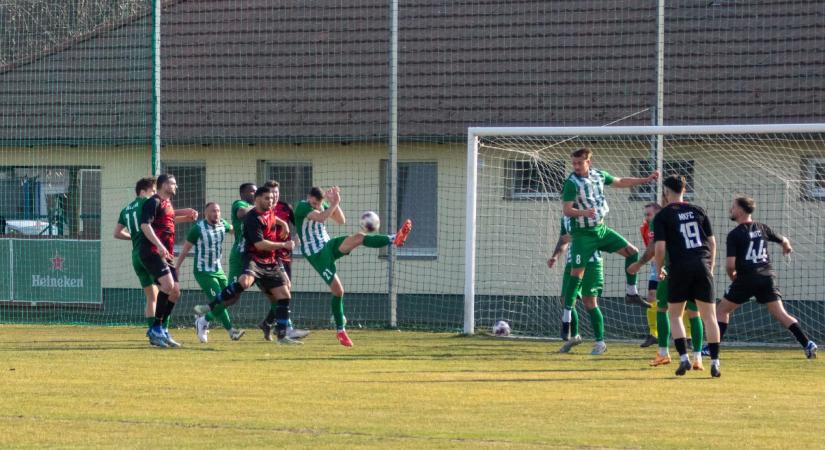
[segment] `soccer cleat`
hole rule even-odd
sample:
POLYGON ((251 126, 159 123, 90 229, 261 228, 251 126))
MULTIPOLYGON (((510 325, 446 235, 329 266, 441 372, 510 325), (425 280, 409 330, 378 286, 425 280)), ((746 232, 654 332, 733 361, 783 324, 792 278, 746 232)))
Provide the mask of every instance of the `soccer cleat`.
POLYGON ((277 339, 277 344, 280 345, 303 345, 303 342, 289 338, 290 337, 285 337, 277 339))
POLYGON ((209 324, 205 317, 201 315, 196 317, 195 324, 195 328, 196 334, 198 338, 201 343, 208 343, 209 324))
POLYGON ((679 366, 675 372, 675 375, 680 376, 684 376, 687 371, 691 370, 692 365, 690 361, 688 360, 681 360, 679 366))
POLYGON ((340 344, 346 347, 352 347, 353 343, 345 330, 341 330, 336 333, 336 337, 340 344))
POLYGON ((395 238, 392 244, 398 247, 403 246, 412 228, 412 221, 409 219, 407 219, 398 230, 395 238))
POLYGON ((643 299, 637 294, 627 294, 625 297, 625 303, 629 305, 637 305, 641 307, 647 308, 651 308, 653 305, 643 299))
POLYGON ((703 357, 711 357, 709 347, 706 343, 702 348, 701 353, 703 357))
POLYGON ((699 360, 695 360, 692 365, 692 370, 699 371, 704 371, 704 368, 702 362, 699 360))
POLYGON ((658 342, 657 337, 650 334, 649 333, 645 339, 640 345, 641 348, 646 348, 651 346, 657 343, 658 342))
POLYGON ((590 354, 594 356, 598 356, 603 354, 606 352, 607 348, 606 344, 602 341, 600 341, 595 343, 592 349, 590 354))
POLYGON ((231 340, 236 341, 240 340, 243 335, 244 337, 245 331, 246 330, 231 328, 233 329, 228 330, 228 334, 229 334, 231 340))
POLYGON ((292 339, 302 339, 311 333, 309 332, 311 331, 304 329, 298 329, 290 327, 288 328, 287 329, 287 337, 291 338, 292 339))
POLYGON ((160 348, 167 348, 168 345, 162 332, 162 330, 159 332, 150 328, 147 332, 147 336, 151 345, 156 346, 160 348))
POLYGON ((163 332, 164 338, 168 346, 172 348, 180 348, 181 344, 174 340, 170 334, 169 334, 168 330, 164 329, 163 332))
POLYGON ((672 361, 670 355, 662 356, 657 353, 654 359, 650 361, 649 365, 655 367, 662 365, 666 365, 671 363, 672 361))
POLYGON ((266 341, 272 341, 273 338, 272 333, 272 325, 268 323, 264 319, 258 326, 263 332, 263 336, 266 341))
POLYGON ((715 378, 717 378, 721 376, 721 372, 718 365, 716 364, 712 364, 711 367, 711 376, 715 378))
POLYGON ((207 304, 203 304, 205 305, 197 305, 193 308, 196 314, 200 315, 204 315, 210 312, 212 308, 207 304))
POLYGON ((563 341, 567 341, 571 338, 570 331, 571 323, 562 321, 561 332, 560 336, 563 341))
POLYGON ((560 353, 569 353, 573 347, 582 343, 583 341, 580 335, 577 335, 572 337, 563 344, 559 350, 560 353))
POLYGON ((808 359, 816 359, 817 355, 817 351, 818 347, 817 346, 814 342, 809 340, 808 343, 805 348, 805 354, 808 359))

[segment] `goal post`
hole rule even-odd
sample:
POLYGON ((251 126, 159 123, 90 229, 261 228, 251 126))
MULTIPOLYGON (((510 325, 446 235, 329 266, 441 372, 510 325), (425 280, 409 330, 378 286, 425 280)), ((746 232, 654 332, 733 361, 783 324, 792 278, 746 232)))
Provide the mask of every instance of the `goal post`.
MULTIPOLYGON (((765 222, 790 239, 796 251, 790 260, 783 260, 777 246, 770 250, 788 310, 821 337, 825 317, 825 289, 820 282, 825 267, 823 251, 825 216, 825 124, 751 124, 731 125, 567 127, 469 127, 467 142, 464 334, 491 327, 496 320, 507 320, 517 336, 556 337, 561 310, 560 290, 564 260, 551 270, 545 263, 557 239, 561 217, 561 187, 570 170, 570 152, 585 146, 594 150, 593 166, 619 177, 644 176, 656 168, 665 176, 674 172, 688 178, 688 200, 707 209, 717 238, 716 297, 721 298, 729 282, 724 270, 725 236, 733 227, 727 213, 735 193, 753 196, 758 204, 754 219, 765 222), (663 139, 662 156, 651 150, 652 141, 663 139)), ((623 303, 625 277, 622 257, 605 254, 605 287, 599 303, 604 312, 608 338, 632 339, 646 335, 645 311, 623 303)), ((656 201, 656 186, 652 185, 628 189, 608 189, 605 195, 610 209, 605 222, 643 252, 639 227, 643 220, 643 205, 656 201)), ((751 301, 734 313, 728 336, 733 340, 753 342, 784 341, 786 332, 774 322, 765 309, 751 301)), ((647 293, 648 266, 640 270, 637 285, 641 294, 647 293)), ((589 331, 586 312, 581 320, 585 334, 589 331)))

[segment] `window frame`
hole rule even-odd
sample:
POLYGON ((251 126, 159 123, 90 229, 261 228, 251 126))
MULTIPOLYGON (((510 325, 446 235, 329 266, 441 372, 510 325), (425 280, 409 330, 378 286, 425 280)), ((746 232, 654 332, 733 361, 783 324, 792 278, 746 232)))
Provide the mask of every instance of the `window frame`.
MULTIPOLYGON (((200 205, 179 204, 174 200, 180 197, 180 187, 172 202, 175 209, 192 208, 199 212, 199 219, 203 217, 203 208, 207 200, 207 179, 208 175, 207 168, 207 162, 204 160, 161 160, 161 173, 171 173, 179 184, 181 180, 181 175, 174 170, 169 170, 169 167, 180 167, 201 169, 203 173, 202 184, 202 191, 203 197, 200 205)), ((175 253, 179 253, 183 247, 186 237, 194 222, 175 224, 176 233, 174 249, 175 253)), ((180 186, 188 186, 185 183, 180 186)))
MULTIPOLYGON (((690 175, 685 175, 687 183, 686 190, 684 197, 687 200, 693 200, 695 196, 695 190, 694 185, 696 174, 696 163, 695 159, 669 159, 663 161, 663 173, 660 174, 661 177, 666 177, 675 171, 671 170, 675 163, 678 163, 680 167, 689 166, 690 170, 690 175)), ((632 187, 629 199, 632 201, 657 202, 655 184, 651 183, 646 185, 641 185, 632 187), (650 192, 641 192, 648 187, 652 188, 650 192)), ((651 173, 654 167, 652 163, 647 166, 650 169, 646 172, 642 169, 642 164, 649 163, 650 159, 633 158, 631 161, 631 172, 633 177, 646 177, 651 173)))
MULTIPOLYGON (((439 221, 438 194, 438 182, 439 178, 438 169, 439 164, 437 160, 400 160, 397 162, 400 172, 401 166, 408 165, 421 164, 432 165, 436 182, 433 201, 435 210, 434 220, 435 240, 434 247, 422 247, 418 248, 406 246, 395 249, 397 259, 416 260, 437 260, 439 251, 438 226, 439 221)), ((387 159, 381 159, 379 163, 379 217, 385 217, 387 209, 387 177, 389 170, 387 159)), ((379 252, 379 257, 386 258, 387 254, 386 248, 382 248, 379 252)), ((389 225, 382 218, 383 228, 387 233, 394 231, 387 228, 389 225)), ((397 190, 401 188, 400 183, 396 187, 397 190)), ((397 213, 401 208, 397 204, 397 213)), ((401 217, 396 217, 399 221, 401 217)))
MULTIPOLYGON (((511 159, 506 161, 505 174, 505 178, 507 182, 504 199, 513 201, 526 200, 560 200, 564 184, 567 177, 566 161, 559 159, 545 162, 533 159, 528 160, 524 159, 511 159), (531 179, 534 171, 539 172, 541 169, 538 163, 542 163, 550 169, 547 170, 557 171, 558 177, 557 190, 548 190, 544 192, 517 192, 519 180, 524 180, 524 175, 517 176, 517 173, 526 170, 530 170, 530 175, 531 179), (528 167, 516 167, 517 165, 525 163, 531 165, 528 167)), ((541 183, 548 188, 556 187, 551 186, 546 183, 541 183)))
POLYGON ((801 158, 801 172, 803 183, 803 198, 807 200, 816 200, 820 201, 825 200, 825 186, 817 186, 816 174, 818 165, 825 169, 825 157, 809 156, 801 158))

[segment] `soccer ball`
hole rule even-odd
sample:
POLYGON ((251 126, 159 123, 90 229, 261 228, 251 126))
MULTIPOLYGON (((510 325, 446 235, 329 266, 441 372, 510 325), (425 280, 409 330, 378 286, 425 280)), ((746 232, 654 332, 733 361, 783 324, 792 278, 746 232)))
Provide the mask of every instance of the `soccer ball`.
POLYGON ((511 332, 511 329, 508 323, 502 320, 495 323, 492 328, 492 334, 496 336, 500 336, 502 337, 509 336, 511 332))
POLYGON ((366 232, 370 233, 378 231, 380 225, 380 221, 379 217, 375 212, 371 211, 367 211, 361 214, 360 221, 360 225, 362 229, 366 232))

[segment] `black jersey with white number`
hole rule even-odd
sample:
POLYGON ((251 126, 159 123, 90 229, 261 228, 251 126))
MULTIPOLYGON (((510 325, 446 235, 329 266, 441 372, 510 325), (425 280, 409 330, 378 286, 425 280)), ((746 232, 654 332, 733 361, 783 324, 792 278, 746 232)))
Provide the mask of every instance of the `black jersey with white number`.
POLYGON ((727 257, 736 257, 735 268, 738 276, 754 274, 772 276, 774 273, 767 250, 767 241, 781 243, 782 239, 766 225, 758 222, 747 222, 739 225, 728 234, 726 243, 727 247, 726 253, 727 257))
POLYGON ((704 210, 697 206, 685 203, 671 203, 662 209, 654 218, 654 241, 665 241, 670 267, 684 267, 693 265, 697 263, 708 264, 711 256, 708 241, 713 234, 709 220, 704 210))

